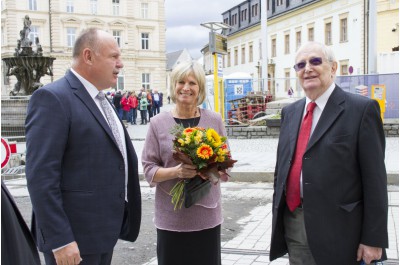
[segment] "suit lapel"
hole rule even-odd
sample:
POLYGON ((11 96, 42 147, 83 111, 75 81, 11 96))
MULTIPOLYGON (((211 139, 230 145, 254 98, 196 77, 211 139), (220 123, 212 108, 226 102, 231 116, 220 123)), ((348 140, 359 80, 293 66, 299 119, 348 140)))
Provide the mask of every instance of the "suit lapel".
POLYGON ((289 133, 290 147, 291 155, 294 154, 301 122, 302 122, 303 115, 306 99, 305 101, 305 98, 298 101, 298 104, 295 105, 288 114, 287 117, 292 117, 289 121, 289 133))
POLYGON ((345 93, 347 92, 342 91, 340 87, 336 86, 329 99, 323 111, 314 131, 309 141, 306 151, 316 144, 332 125, 339 116, 344 109, 343 104, 345 100, 345 93))
POLYGON ((68 71, 69 72, 65 75, 70 84, 74 94, 76 95, 89 110, 90 111, 101 126, 106 132, 108 136, 112 139, 117 148, 118 148, 118 144, 117 144, 110 128, 107 122, 94 101, 90 95, 79 80, 72 72, 68 71))

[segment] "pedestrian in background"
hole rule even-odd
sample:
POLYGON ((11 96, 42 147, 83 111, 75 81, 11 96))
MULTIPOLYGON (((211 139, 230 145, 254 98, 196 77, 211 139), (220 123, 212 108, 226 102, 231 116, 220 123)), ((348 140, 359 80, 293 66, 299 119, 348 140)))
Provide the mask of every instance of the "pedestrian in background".
POLYGON ((160 113, 160 107, 162 107, 162 99, 163 101, 162 93, 159 93, 157 89, 154 89, 154 92, 150 95, 152 95, 153 108, 152 106, 153 116, 154 116, 160 113))
POLYGON ((148 89, 146 94, 147 96, 148 103, 147 108, 148 116, 149 116, 148 120, 149 122, 152 116, 153 118, 153 105, 154 103, 152 97, 152 90, 150 89, 148 89))
POLYGON ((322 43, 310 42, 301 47, 297 52, 295 68, 299 82, 305 93, 306 97, 282 109, 281 125, 274 179, 273 218, 270 257, 271 261, 289 252, 289 264, 357 265, 363 259, 367 265, 374 260, 386 259, 385 249, 388 245, 387 221, 388 217, 387 177, 384 160, 385 150, 385 137, 378 103, 365 97, 345 92, 333 82, 337 68, 337 62, 332 51, 322 43))
POLYGON ((126 120, 127 124, 129 121, 129 116, 131 107, 130 104, 129 100, 130 96, 130 92, 128 90, 123 96, 121 100, 121 107, 123 111, 123 115, 122 120, 126 120))
POLYGON ((135 91, 133 91, 130 96, 129 100, 130 110, 130 119, 131 125, 136 125, 137 115, 138 102, 139 102, 137 97, 135 91))
POLYGON ((90 28, 83 31, 76 40, 73 50, 72 68, 62 78, 35 91, 29 101, 26 122, 26 178, 33 210, 33 231, 40 251, 42 251, 47 265, 74 264, 107 265, 111 264, 113 250, 118 238, 135 242, 139 232, 141 216, 141 198, 138 174, 138 160, 128 133, 102 90, 116 85, 118 72, 123 68, 119 46, 112 35, 99 29, 90 28))
POLYGON ((116 110, 118 114, 119 119, 123 120, 122 119, 123 115, 123 111, 121 106, 121 102, 122 96, 121 91, 117 91, 114 96, 112 101, 116 110))
POLYGON ((142 97, 139 103, 139 107, 141 116, 141 124, 139 125, 143 125, 147 124, 147 115, 148 105, 149 105, 147 96, 146 92, 142 92, 142 97))
POLYGON ((172 100, 177 106, 169 112, 162 112, 152 118, 146 138, 142 154, 142 162, 145 176, 151 187, 156 187, 155 198, 155 215, 154 222, 157 229, 157 257, 159 265, 221 265, 221 223, 223 223, 220 184, 212 185, 209 193, 189 208, 182 208, 175 211, 169 192, 176 183, 183 179, 199 178, 195 166, 178 162, 173 157, 172 149, 174 136, 170 132, 171 128, 179 124, 185 127, 193 127, 214 128, 218 134, 226 136, 224 125, 220 115, 212 111, 199 108, 206 96, 205 83, 205 74, 202 66, 195 62, 181 63, 171 72, 171 92, 172 100))

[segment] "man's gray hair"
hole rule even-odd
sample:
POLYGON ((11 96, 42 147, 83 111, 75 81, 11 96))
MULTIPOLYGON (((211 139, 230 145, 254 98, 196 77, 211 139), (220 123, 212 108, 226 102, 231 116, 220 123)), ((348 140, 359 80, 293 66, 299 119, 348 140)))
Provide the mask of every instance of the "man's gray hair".
POLYGON ((300 47, 297 51, 295 58, 295 60, 297 60, 299 53, 305 48, 311 46, 317 46, 320 48, 324 55, 326 60, 331 63, 336 62, 336 59, 334 54, 331 48, 319 42, 311 41, 309 42, 307 42, 300 47))

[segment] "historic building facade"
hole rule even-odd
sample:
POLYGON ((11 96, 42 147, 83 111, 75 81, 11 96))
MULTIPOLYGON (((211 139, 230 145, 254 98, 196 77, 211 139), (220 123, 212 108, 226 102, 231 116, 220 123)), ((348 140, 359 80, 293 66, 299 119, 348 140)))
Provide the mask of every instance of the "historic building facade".
MULTIPOLYGON (((304 43, 308 41, 317 41, 326 44, 334 50, 338 64, 337 75, 360 74, 368 74, 368 13, 368 0, 275 0, 247 0, 231 8, 222 14, 223 22, 232 27, 223 33, 228 36, 228 53, 224 57, 224 75, 240 72, 250 73, 254 80, 259 80, 262 76, 262 49, 264 44, 262 43, 261 12, 267 12, 267 37, 268 71, 268 89, 278 98, 287 96, 287 91, 291 87, 296 91, 301 91, 296 80, 296 75, 293 66, 297 49, 304 43), (262 6, 263 1, 266 5, 262 6)), ((390 52, 392 47, 398 46, 398 12, 399 0, 378 0, 377 5, 377 48, 377 53, 390 52)))
MULTIPOLYGON (((23 21, 26 14, 32 20, 30 37, 33 42, 33 49, 35 49, 34 39, 38 37, 45 56, 55 57, 53 69, 54 74, 53 78, 46 76, 40 81, 45 84, 57 79, 64 75, 71 66, 72 56, 72 48, 77 37, 82 29, 89 27, 96 27, 108 31, 115 37, 121 49, 124 66, 118 80, 117 89, 126 90, 138 90, 142 87, 151 88, 156 88, 161 92, 166 92, 166 60, 165 21, 164 0, 89 0, 85 1, 77 0, 1 0, 1 49, 2 58, 13 56, 19 37, 19 30, 23 28, 23 21)), ((6 77, 2 74, 2 95, 7 95, 16 81, 14 76, 6 77)))

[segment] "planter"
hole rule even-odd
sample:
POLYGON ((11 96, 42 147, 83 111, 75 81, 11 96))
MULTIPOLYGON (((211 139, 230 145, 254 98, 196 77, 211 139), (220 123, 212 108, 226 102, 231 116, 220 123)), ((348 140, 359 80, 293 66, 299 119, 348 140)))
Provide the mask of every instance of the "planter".
POLYGON ((280 127, 281 121, 281 119, 266 119, 266 126, 269 127, 280 127))

